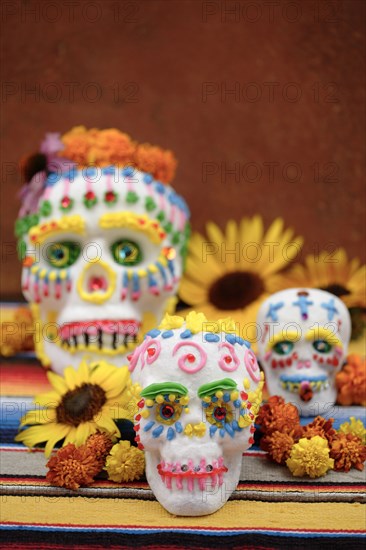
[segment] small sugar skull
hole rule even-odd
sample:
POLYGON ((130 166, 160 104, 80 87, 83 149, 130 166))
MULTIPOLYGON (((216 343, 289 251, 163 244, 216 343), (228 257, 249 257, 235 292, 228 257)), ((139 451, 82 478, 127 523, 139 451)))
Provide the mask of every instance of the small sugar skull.
MULTIPOLYGON (((141 334, 159 322, 176 292, 181 273, 189 227, 188 223, 189 211, 183 199, 168 185, 156 180, 151 174, 128 165, 81 167, 76 163, 67 164, 54 170, 48 166, 46 172, 38 172, 33 178, 16 227, 23 259, 22 286, 24 295, 31 305, 36 322, 36 352, 43 364, 60 373, 69 365, 77 367, 83 357, 105 356, 119 366, 126 362, 126 355, 136 347, 141 334)), ((58 148, 57 137, 51 136, 52 152, 62 150, 63 144, 58 148)), ((108 146, 112 149, 115 132, 120 140, 122 135, 115 131, 111 137, 108 133, 108 146)), ((101 132, 92 131, 94 142, 106 136, 101 132)), ((145 162, 150 160, 149 149, 143 148, 145 162)), ((136 143, 130 146, 136 155, 136 143)), ((76 137, 80 140, 84 135, 79 133, 76 137)), ((159 150, 159 154, 164 158, 165 153, 159 150)), ((157 147, 152 149, 155 156, 157 147)))
POLYGON ((191 516, 210 514, 222 507, 236 487, 239 480, 243 452, 253 443, 254 421, 260 405, 263 373, 260 372, 256 359, 247 342, 235 334, 225 332, 225 328, 217 323, 202 322, 203 315, 191 312, 184 323, 183 318, 166 316, 160 328, 149 332, 130 360, 131 377, 140 396, 139 411, 135 418, 136 442, 145 450, 147 479, 157 499, 172 514, 191 516))
POLYGON ((334 405, 336 398, 335 374, 341 369, 346 354, 350 337, 351 325, 349 312, 342 301, 328 292, 316 289, 289 289, 274 294, 261 305, 258 316, 261 337, 258 343, 258 356, 265 371, 269 394, 282 396, 285 400, 298 406, 300 415, 307 416, 322 414, 334 405))

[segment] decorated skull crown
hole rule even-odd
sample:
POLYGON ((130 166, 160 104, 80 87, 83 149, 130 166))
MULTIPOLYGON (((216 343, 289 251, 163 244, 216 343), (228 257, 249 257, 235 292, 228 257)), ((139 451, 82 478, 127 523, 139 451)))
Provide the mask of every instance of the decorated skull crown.
POLYGON ((130 359, 130 371, 134 390, 139 399, 138 405, 139 411, 135 418, 136 442, 145 452, 147 479, 157 499, 171 514, 190 516, 210 514, 222 507, 236 487, 239 480, 242 462, 242 453, 253 443, 254 421, 260 405, 263 382, 263 376, 249 344, 233 332, 233 322, 226 320, 209 323, 202 313, 191 312, 184 321, 183 317, 166 315, 158 329, 152 329, 130 359))
POLYGON ((104 356, 120 366, 141 339, 141 335, 159 322, 173 301, 181 275, 189 229, 189 212, 185 202, 167 183, 173 178, 176 163, 172 153, 146 144, 140 145, 118 130, 87 130, 83 127, 76 127, 65 135, 47 134, 39 153, 28 158, 23 168, 27 183, 21 193, 22 205, 16 227, 19 244, 18 249, 23 262, 22 285, 24 295, 31 305, 36 324, 36 353, 43 364, 60 373, 69 365, 77 367, 84 356, 104 356))
POLYGON ((335 382, 335 375, 341 368, 347 353, 351 330, 351 322, 348 310, 343 302, 335 296, 323 290, 306 288, 284 290, 276 293, 262 303, 258 316, 261 337, 258 343, 258 357, 265 371, 268 390, 271 395, 278 395, 297 406, 301 415, 308 416, 326 413, 327 409, 332 408, 336 400, 337 392, 335 382))

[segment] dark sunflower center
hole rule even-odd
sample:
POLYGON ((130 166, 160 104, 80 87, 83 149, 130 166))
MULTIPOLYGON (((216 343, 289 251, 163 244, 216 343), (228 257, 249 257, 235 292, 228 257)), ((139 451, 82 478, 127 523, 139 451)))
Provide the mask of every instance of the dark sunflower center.
POLYGON ((72 390, 66 393, 56 410, 57 418, 58 422, 77 426, 82 422, 91 421, 96 413, 100 411, 106 400, 105 392, 100 386, 91 384, 83 384, 83 385, 72 390))
POLYGON ((338 297, 348 295, 350 294, 350 291, 344 287, 340 285, 336 284, 332 284, 328 286, 320 289, 326 291, 327 291, 334 295, 338 297))
POLYGON ((254 273, 237 271, 239 272, 228 273, 214 282, 209 291, 209 300, 216 308, 224 310, 231 310, 240 309, 246 306, 258 298, 262 294, 264 287, 262 280, 254 273))

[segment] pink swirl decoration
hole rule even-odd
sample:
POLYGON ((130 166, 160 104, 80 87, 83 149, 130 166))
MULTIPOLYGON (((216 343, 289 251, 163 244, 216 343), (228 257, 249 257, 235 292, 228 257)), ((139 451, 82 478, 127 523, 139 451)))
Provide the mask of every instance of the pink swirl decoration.
POLYGON ((136 348, 131 358, 130 357, 130 361, 129 372, 133 372, 136 367, 138 361, 141 355, 141 370, 144 368, 145 364, 144 353, 146 350, 150 345, 152 341, 151 337, 147 336, 143 343, 136 348))
POLYGON ((180 342, 176 344, 173 350, 173 357, 179 349, 183 346, 187 348, 191 348, 195 349, 199 351, 199 357, 197 358, 195 354, 189 352, 185 354, 178 359, 178 365, 181 370, 189 374, 193 374, 201 370, 205 366, 207 359, 207 355, 203 348, 198 344, 194 342, 186 343, 188 342, 180 342))
POLYGON ((149 365, 155 362, 159 356, 161 351, 161 343, 157 340, 150 340, 149 343, 148 347, 146 349, 146 361, 149 365))
POLYGON ((219 349, 227 348, 229 354, 220 358, 218 363, 221 369, 227 372, 231 372, 236 371, 240 364, 240 361, 237 356, 233 345, 225 342, 218 345, 219 349), (230 358, 230 360, 225 361, 226 358, 230 358))
POLYGON ((257 361, 256 357, 252 350, 248 349, 246 349, 244 357, 244 363, 249 375, 254 382, 258 382, 261 380, 260 375, 260 370, 257 361))

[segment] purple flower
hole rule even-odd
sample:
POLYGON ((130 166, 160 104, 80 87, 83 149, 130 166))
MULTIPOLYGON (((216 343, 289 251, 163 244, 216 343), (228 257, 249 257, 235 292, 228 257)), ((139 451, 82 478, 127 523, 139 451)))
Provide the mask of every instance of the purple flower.
POLYGON ((44 191, 48 173, 52 172, 60 175, 65 172, 69 172, 72 168, 76 166, 76 163, 68 159, 57 156, 57 153, 63 149, 64 145, 61 140, 59 133, 47 133, 45 138, 42 142, 40 148, 40 152, 47 157, 47 166, 46 171, 41 171, 34 174, 31 180, 22 187, 18 195, 22 203, 19 215, 20 217, 37 212, 39 203, 44 191))
POLYGON ((41 171, 36 173, 32 178, 29 183, 23 185, 18 195, 21 200, 22 204, 21 208, 19 212, 19 217, 22 217, 28 214, 31 214, 37 211, 39 202, 44 190, 44 185, 47 178, 47 175, 45 171, 41 171))
POLYGON ((42 142, 40 148, 40 152, 44 154, 48 157, 53 156, 64 148, 64 144, 62 142, 60 138, 60 133, 47 133, 44 140, 42 142))

